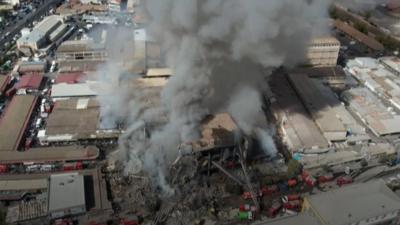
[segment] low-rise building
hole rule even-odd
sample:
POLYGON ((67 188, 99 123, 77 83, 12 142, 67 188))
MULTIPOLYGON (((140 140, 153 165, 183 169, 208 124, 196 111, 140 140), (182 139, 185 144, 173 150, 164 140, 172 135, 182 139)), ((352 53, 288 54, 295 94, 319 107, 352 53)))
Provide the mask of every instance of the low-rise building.
POLYGON ((307 74, 289 74, 288 76, 289 80, 304 104, 306 108, 326 139, 330 142, 335 142, 346 141, 351 136, 356 136, 363 137, 364 140, 370 140, 363 126, 358 123, 346 109, 342 103, 329 87, 325 86, 320 80, 310 78, 307 74))
POLYGON ((370 130, 377 136, 382 136, 392 134, 396 134, 400 133, 400 116, 396 112, 392 111, 381 102, 371 91, 363 87, 358 88, 354 88, 344 92, 341 97, 348 103, 349 107, 370 130))
POLYGON ((33 29, 30 33, 20 37, 17 41, 17 49, 27 56, 31 56, 41 48, 45 47, 50 41, 54 41, 62 35, 62 33, 65 33, 67 29, 66 29, 65 25, 61 26, 63 22, 63 17, 55 15, 47 17, 33 28, 33 29))
POLYGON ((69 173, 67 174, 55 174, 50 176, 49 201, 49 213, 51 218, 58 218, 62 217, 82 214, 86 212, 85 196, 84 183, 84 176, 77 173, 69 173))
POLYGON ((385 57, 378 60, 371 58, 357 58, 348 62, 346 68, 355 78, 366 86, 370 90, 378 96, 386 100, 387 101, 399 110, 400 110, 400 78, 399 74, 400 68, 400 58, 389 58, 385 57))
POLYGON ((391 190, 390 190, 382 180, 376 180, 366 183, 361 183, 347 186, 320 194, 306 197, 304 201, 304 213, 311 215, 319 220, 322 225, 352 225, 361 224, 370 225, 393 224, 399 224, 400 208, 400 198, 391 190))

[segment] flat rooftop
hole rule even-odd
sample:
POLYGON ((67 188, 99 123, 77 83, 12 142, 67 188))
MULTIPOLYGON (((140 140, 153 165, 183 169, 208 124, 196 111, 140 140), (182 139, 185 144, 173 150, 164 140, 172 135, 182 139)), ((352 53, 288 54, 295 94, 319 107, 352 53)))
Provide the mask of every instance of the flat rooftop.
POLYGON ((347 186, 316 195, 311 196, 307 199, 311 205, 311 206, 327 224, 342 225, 352 224, 369 218, 374 218, 386 214, 396 212, 400 209, 400 198, 395 193, 390 190, 382 180, 377 180, 367 183, 361 183, 347 186))
POLYGON ((400 116, 394 112, 388 111, 386 106, 368 89, 364 87, 354 88, 344 92, 342 95, 344 99, 348 102, 350 109, 354 111, 359 118, 378 136, 400 133, 400 116))
POLYGON ((99 148, 92 146, 85 147, 77 146, 63 146, 61 147, 32 148, 28 151, 23 152, 13 151, 0 151, 0 163, 13 163, 32 162, 41 163, 45 162, 64 161, 89 160, 95 160, 99 155, 99 148))
POLYGON ((400 58, 391 58, 385 57, 378 60, 371 58, 358 58, 351 60, 347 63, 347 68, 350 73, 358 80, 363 83, 369 89, 376 94, 385 98, 394 106, 400 111, 400 79, 399 77, 400 73, 396 71, 400 66, 400 58))
POLYGON ((36 104, 37 97, 32 95, 18 95, 14 96, 6 109, 5 114, 1 117, 0 122, 0 152, 5 151, 16 151, 19 145, 24 133, 32 112, 36 104))
POLYGON ((71 208, 83 206, 85 205, 84 181, 83 176, 77 173, 71 173, 67 174, 58 174, 50 176, 49 205, 49 211, 56 211, 71 208))
POLYGON ((320 129, 327 140, 334 141, 342 141, 346 140, 347 131, 350 130, 354 133, 360 135, 366 135, 363 127, 359 124, 355 120, 338 99, 330 88, 324 85, 316 79, 309 78, 307 74, 291 74, 288 76, 292 85, 301 99, 303 103, 310 113, 313 119, 320 129))
POLYGON ((48 180, 46 179, 26 179, 22 180, 0 180, 0 191, 15 191, 28 190, 32 190, 47 189, 48 187, 48 180))
POLYGON ((46 127, 46 136, 65 135, 70 135, 74 138, 81 138, 90 137, 90 135, 96 134, 99 119, 100 111, 99 104, 95 98, 73 98, 66 100, 61 100, 56 102, 52 112, 49 116, 46 127))
POLYGON ((289 143, 287 143, 293 151, 304 148, 308 149, 314 147, 319 147, 321 148, 328 147, 328 142, 322 134, 312 119, 310 114, 306 110, 298 97, 286 78, 283 74, 274 74, 271 78, 269 85, 276 99, 271 106, 273 113, 281 120, 286 121, 282 123, 289 143))
POLYGON ((51 93, 51 97, 54 98, 58 98, 77 97, 86 97, 97 96, 97 95, 96 91, 94 91, 96 84, 97 86, 96 82, 87 82, 85 83, 81 83, 71 84, 63 83, 55 84, 52 86, 51 93))
POLYGON ((316 218, 311 216, 307 214, 300 214, 298 215, 290 216, 276 219, 264 221, 261 221, 250 224, 252 225, 321 225, 316 218))

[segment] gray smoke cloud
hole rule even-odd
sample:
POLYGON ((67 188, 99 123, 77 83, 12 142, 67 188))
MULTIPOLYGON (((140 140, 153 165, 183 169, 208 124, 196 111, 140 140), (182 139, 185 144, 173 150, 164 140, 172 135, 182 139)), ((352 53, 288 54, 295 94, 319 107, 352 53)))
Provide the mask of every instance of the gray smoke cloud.
POLYGON ((267 127, 259 127, 252 118, 253 114, 260 115, 262 102, 259 93, 271 69, 282 65, 293 66, 303 61, 308 42, 313 36, 327 34, 328 28, 327 12, 330 1, 326 0, 164 0, 145 0, 144 9, 151 19, 147 29, 152 37, 161 43, 166 55, 167 64, 175 72, 162 91, 160 105, 155 108, 145 107, 138 99, 136 91, 120 89, 115 94, 123 97, 114 103, 126 107, 120 112, 115 112, 117 107, 111 104, 109 99, 105 98, 104 105, 110 105, 103 115, 107 116, 110 124, 118 118, 129 117, 129 127, 120 140, 120 157, 125 163, 126 173, 145 172, 155 179, 165 192, 172 193, 167 181, 167 166, 178 154, 178 144, 199 138, 198 126, 207 114, 229 111, 242 129, 250 134, 253 129, 268 154, 276 154, 276 149, 272 138, 273 132, 267 127), (166 124, 153 128, 150 138, 145 136, 146 125, 153 122, 162 116, 168 117, 166 124))

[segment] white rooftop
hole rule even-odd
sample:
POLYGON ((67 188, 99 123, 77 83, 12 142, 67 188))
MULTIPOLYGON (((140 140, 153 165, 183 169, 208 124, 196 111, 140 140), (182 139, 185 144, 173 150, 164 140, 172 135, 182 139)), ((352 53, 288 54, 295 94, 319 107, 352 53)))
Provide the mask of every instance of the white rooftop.
POLYGON ((74 97, 91 96, 96 96, 97 92, 94 91, 94 87, 92 86, 96 86, 96 82, 86 82, 88 83, 67 84, 66 83, 54 84, 52 87, 51 93, 51 97, 56 98, 74 97))
POLYGON ((59 174, 51 175, 50 178, 49 211, 56 211, 75 207, 84 206, 85 204, 84 181, 83 176, 76 173, 70 173, 66 174, 59 174))
POLYGON ((400 210, 400 198, 388 188, 382 180, 376 180, 368 183, 361 183, 347 186, 317 195, 314 195, 308 198, 309 201, 312 206, 326 223, 330 225, 344 225, 351 224, 370 218, 372 218, 396 211, 400 210))

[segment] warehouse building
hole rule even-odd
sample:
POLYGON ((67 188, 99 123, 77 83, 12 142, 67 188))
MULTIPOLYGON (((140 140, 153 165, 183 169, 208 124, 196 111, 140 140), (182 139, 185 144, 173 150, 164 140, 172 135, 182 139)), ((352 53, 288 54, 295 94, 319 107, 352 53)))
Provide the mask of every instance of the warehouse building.
POLYGON ((262 221, 252 223, 251 225, 321 225, 317 219, 307 214, 298 214, 300 215, 295 215, 283 217, 281 217, 277 219, 262 221))
POLYGON ((60 70, 69 71, 87 71, 96 70, 97 66, 105 62, 108 58, 108 52, 106 46, 104 42, 96 42, 90 38, 86 40, 69 40, 62 43, 58 48, 56 52, 57 62, 58 60, 60 70))
POLYGON ((400 60, 397 58, 387 58, 385 57, 378 60, 371 58, 357 58, 348 62, 346 68, 353 76, 367 87, 371 91, 377 95, 385 99, 389 102, 400 111, 400 78, 396 72, 400 67, 400 60))
POLYGON ((31 56, 41 48, 45 47, 48 44, 55 41, 58 38, 62 36, 62 34, 66 32, 68 27, 66 25, 62 25, 63 21, 63 17, 55 15, 47 17, 33 28, 33 30, 28 34, 21 37, 17 40, 17 49, 27 56, 31 56))
POLYGON ((27 162, 36 163, 61 162, 71 161, 90 160, 96 160, 99 156, 99 148, 92 146, 85 147, 69 146, 61 146, 57 147, 51 147, 35 148, 34 150, 22 152, 16 151, 0 151, 0 164, 14 164, 27 162))
POLYGON ((400 133, 400 115, 398 115, 394 112, 389 110, 371 91, 363 87, 358 88, 354 88, 344 92, 342 95, 343 99, 348 103, 351 110, 365 123, 376 136, 382 136, 392 134, 396 134, 400 133))
POLYGON ((41 144, 45 144, 55 142, 71 142, 91 140, 104 139, 117 138, 120 133, 118 130, 103 130, 98 128, 98 124, 100 119, 100 106, 95 98, 72 98, 65 100, 57 101, 47 121, 47 124, 44 130, 39 131, 38 137, 41 144))
POLYGON ((29 95, 18 95, 13 97, 0 121, 0 151, 15 151, 19 148, 21 141, 24 137, 25 130, 30 119, 33 111, 36 105, 37 100, 37 96, 29 95))
POLYGON ((379 61, 383 66, 391 72, 398 76, 400 76, 400 58, 396 57, 383 57, 385 58, 380 58, 379 61))
POLYGON ((330 224, 339 225, 366 224, 370 225, 389 224, 399 224, 400 208, 400 198, 391 190, 390 190, 382 180, 376 180, 370 182, 351 185, 320 194, 306 197, 304 201, 304 209, 305 213, 313 216, 318 219, 320 223, 326 225, 330 224))
POLYGON ((20 74, 31 73, 45 73, 45 72, 47 68, 47 62, 44 60, 40 60, 42 61, 23 61, 19 63, 18 67, 18 71, 20 74))
POLYGON ((270 107, 276 121, 280 124, 280 128, 282 131, 284 141, 291 151, 294 152, 304 149, 324 148, 328 147, 328 142, 322 134, 311 118, 288 81, 283 74, 274 74, 270 80, 269 85, 273 93, 273 97, 270 97, 271 101, 270 107))
POLYGON ((311 42, 308 47, 307 54, 308 64, 314 66, 336 66, 339 54, 340 47, 340 43, 336 38, 332 37, 320 37, 318 38, 314 38, 311 42))
POLYGON ((50 176, 49 201, 49 213, 51 218, 58 218, 62 217, 82 214, 86 212, 85 196, 84 185, 84 180, 83 176, 76 173, 70 173, 68 174, 56 174, 50 176))
POLYGON ((349 146, 344 148, 340 148, 334 149, 337 151, 331 151, 321 152, 325 154, 299 154, 300 160, 299 160, 306 169, 312 169, 325 167, 327 166, 333 169, 337 172, 344 172, 346 167, 354 169, 360 169, 362 165, 359 162, 367 157, 371 159, 379 159, 380 156, 385 155, 392 155, 397 154, 393 146, 387 143, 379 143, 374 145, 359 145, 349 146))
POLYGON ((41 74, 36 74, 30 73, 32 74, 27 74, 21 77, 14 87, 16 89, 20 91, 23 91, 23 93, 32 92, 38 91, 43 79, 43 75, 41 74))
POLYGON ((92 97, 97 96, 97 92, 95 90, 94 92, 94 87, 98 84, 95 82, 87 81, 89 82, 72 84, 64 83, 55 84, 52 86, 51 93, 51 97, 55 100, 64 99, 74 97, 92 97))
POLYGON ((339 100, 337 96, 334 94, 330 88, 324 85, 318 80, 310 78, 305 74, 289 74, 288 77, 291 84, 294 88, 301 99, 306 108, 326 139, 330 142, 335 142, 346 141, 349 137, 353 136, 352 138, 357 137, 357 141, 367 141, 371 138, 366 134, 365 128, 358 123, 346 109, 339 100))
POLYGON ((340 31, 344 33, 354 39, 360 42, 365 45, 370 49, 374 51, 382 51, 384 50, 384 46, 379 42, 373 38, 359 31, 353 27, 346 23, 339 20, 335 20, 334 23, 335 28, 340 31))

